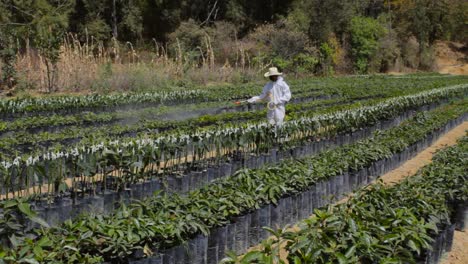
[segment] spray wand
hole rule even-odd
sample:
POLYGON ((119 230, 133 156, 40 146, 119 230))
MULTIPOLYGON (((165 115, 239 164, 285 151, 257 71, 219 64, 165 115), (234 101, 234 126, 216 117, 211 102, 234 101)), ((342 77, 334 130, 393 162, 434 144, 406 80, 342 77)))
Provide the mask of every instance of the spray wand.
POLYGON ((243 100, 234 102, 236 105, 240 105, 244 103, 247 103, 249 101, 247 100, 243 100))

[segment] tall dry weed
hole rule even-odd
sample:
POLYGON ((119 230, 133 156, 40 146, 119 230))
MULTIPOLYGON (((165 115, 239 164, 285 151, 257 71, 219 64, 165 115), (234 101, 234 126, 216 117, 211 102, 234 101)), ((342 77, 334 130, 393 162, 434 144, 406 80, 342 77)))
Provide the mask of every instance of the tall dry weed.
MULTIPOLYGON (((92 37, 87 36, 85 42, 81 43, 76 35, 68 34, 63 43, 58 64, 58 77, 56 85, 59 93, 82 93, 165 89, 172 86, 205 85, 212 83, 227 82, 244 82, 255 78, 256 73, 262 70, 252 66, 245 44, 235 42, 231 50, 235 50, 231 60, 225 56, 224 64, 217 62, 212 40, 208 35, 205 36, 204 47, 199 47, 203 57, 201 61, 194 61, 180 45, 175 56, 171 58, 167 47, 153 40, 154 50, 136 50, 131 42, 121 43, 113 39, 107 47, 92 37)), ((42 93, 47 91, 47 72, 43 58, 27 43, 23 52, 17 54, 17 60, 16 67, 19 77, 17 90, 29 92, 34 91, 42 93)), ((261 65, 262 69, 269 65, 261 65)))

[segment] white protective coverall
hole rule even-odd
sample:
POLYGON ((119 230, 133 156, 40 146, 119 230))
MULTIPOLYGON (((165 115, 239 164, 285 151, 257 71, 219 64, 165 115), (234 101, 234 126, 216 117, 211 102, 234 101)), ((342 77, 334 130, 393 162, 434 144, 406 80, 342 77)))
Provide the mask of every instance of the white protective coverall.
POLYGON ((285 117, 285 105, 291 98, 291 94, 290 89, 288 85, 283 78, 279 76, 276 82, 271 81, 267 83, 264 87, 262 92, 260 96, 255 96, 248 100, 251 104, 252 103, 263 100, 267 102, 267 109, 268 107, 267 116, 268 122, 273 125, 281 126, 285 117))

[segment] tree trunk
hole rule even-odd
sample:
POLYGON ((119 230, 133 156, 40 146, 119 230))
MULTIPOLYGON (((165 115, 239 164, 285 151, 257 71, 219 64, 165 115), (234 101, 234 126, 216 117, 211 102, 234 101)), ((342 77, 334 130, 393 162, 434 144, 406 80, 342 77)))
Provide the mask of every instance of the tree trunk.
POLYGON ((113 37, 116 39, 118 39, 118 35, 117 20, 117 12, 116 1, 118 0, 112 0, 112 25, 113 37))
POLYGON ((51 91, 52 82, 51 77, 51 69, 50 64, 48 59, 45 59, 46 68, 47 74, 47 88, 46 93, 50 93, 51 91))
POLYGON ((52 92, 57 92, 58 90, 58 67, 57 63, 53 63, 52 68, 52 79, 51 84, 52 92))

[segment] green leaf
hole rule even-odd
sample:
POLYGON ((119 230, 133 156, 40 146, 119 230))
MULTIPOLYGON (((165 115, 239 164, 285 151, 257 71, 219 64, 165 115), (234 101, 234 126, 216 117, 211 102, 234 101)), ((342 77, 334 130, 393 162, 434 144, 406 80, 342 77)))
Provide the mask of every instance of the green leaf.
POLYGON ((44 247, 51 246, 52 244, 50 240, 47 236, 43 236, 37 243, 38 246, 44 247))
POLYGON ((17 200, 9 200, 4 203, 4 206, 5 210, 7 208, 11 208, 17 206, 18 203, 17 200))
POLYGON ((21 260, 20 259, 20 263, 25 263, 36 264, 40 264, 37 260, 30 258, 25 258, 21 260))
POLYGON ((39 246, 35 246, 33 249, 34 254, 36 257, 44 255, 43 254, 43 249, 39 246))
POLYGON ((242 258, 242 261, 246 263, 250 263, 255 260, 259 260, 261 258, 262 254, 261 252, 257 251, 252 251, 248 253, 242 258))
POLYGON ((407 243, 410 248, 418 253, 419 256, 420 253, 420 249, 415 243, 413 240, 409 240, 408 243, 407 243))
POLYGON ((19 203, 18 205, 18 209, 24 214, 31 218, 35 216, 36 215, 32 210, 31 212, 30 205, 26 203, 19 203))
POLYGON ((356 249, 356 247, 358 246, 354 245, 346 251, 345 256, 347 258, 349 258, 355 253, 356 249))
POLYGON ((348 262, 346 257, 341 253, 338 252, 337 251, 336 256, 338 260, 339 264, 347 264, 348 262))
POLYGON ((68 245, 67 245, 63 247, 65 248, 63 249, 67 249, 77 252, 79 252, 79 250, 75 247, 68 245))
POLYGON ((302 264, 302 262, 300 258, 296 256, 294 259, 294 264, 302 264))
POLYGON ((34 216, 30 218, 30 220, 36 223, 37 223, 42 226, 46 228, 50 228, 49 224, 46 221, 39 217, 35 216, 34 216))
POLYGON ((395 240, 400 237, 399 235, 395 234, 389 234, 385 236, 384 236, 383 240, 385 240, 382 242, 386 243, 390 242, 394 240, 395 240))
POLYGON ((356 232, 357 229, 355 221, 351 218, 348 219, 348 224, 352 232, 356 232))
POLYGON ((13 248, 17 248, 20 243, 19 239, 13 234, 13 235, 9 237, 9 239, 13 247, 13 248))

